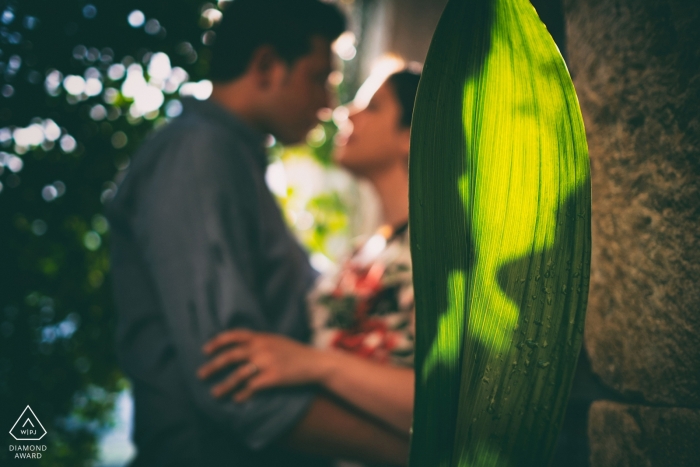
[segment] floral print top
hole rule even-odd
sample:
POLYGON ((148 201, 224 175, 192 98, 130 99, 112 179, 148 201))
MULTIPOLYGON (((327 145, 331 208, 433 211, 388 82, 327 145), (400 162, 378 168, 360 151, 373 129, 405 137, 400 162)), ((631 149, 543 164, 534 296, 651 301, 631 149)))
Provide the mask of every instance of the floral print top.
POLYGON ((313 343, 316 347, 340 349, 377 362, 412 367, 414 354, 414 305, 409 237, 406 224, 396 229, 384 226, 355 251, 351 257, 342 265, 337 273, 321 277, 309 297, 309 306, 313 335, 313 343))

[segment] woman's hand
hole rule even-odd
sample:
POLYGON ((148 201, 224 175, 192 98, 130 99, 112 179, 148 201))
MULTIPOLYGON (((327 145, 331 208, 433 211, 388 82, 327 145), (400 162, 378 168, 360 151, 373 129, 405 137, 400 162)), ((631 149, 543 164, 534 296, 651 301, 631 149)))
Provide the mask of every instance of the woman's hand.
POLYGON ((255 392, 272 387, 319 383, 323 374, 323 353, 313 348, 279 335, 260 333, 244 330, 234 330, 220 334, 206 344, 203 349, 204 353, 212 358, 198 370, 199 379, 205 379, 227 368, 234 366, 235 368, 229 376, 212 388, 212 394, 217 398, 235 391, 233 398, 236 402, 243 402, 252 396, 255 392))

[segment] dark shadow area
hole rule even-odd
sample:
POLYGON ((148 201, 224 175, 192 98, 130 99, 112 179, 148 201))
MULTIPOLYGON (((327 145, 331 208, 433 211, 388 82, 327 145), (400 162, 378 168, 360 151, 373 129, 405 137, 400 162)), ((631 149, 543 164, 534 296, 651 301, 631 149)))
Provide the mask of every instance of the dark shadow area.
POLYGON ((588 437, 588 414, 591 404, 597 400, 623 401, 621 397, 613 391, 603 385, 598 376, 593 373, 589 356, 584 346, 582 346, 574 377, 566 411, 552 461, 549 467, 590 467, 590 449, 588 437))
POLYGON ((540 18, 547 28, 558 47, 562 55, 567 63, 566 44, 566 26, 563 7, 562 0, 531 0, 532 5, 534 6, 540 18))

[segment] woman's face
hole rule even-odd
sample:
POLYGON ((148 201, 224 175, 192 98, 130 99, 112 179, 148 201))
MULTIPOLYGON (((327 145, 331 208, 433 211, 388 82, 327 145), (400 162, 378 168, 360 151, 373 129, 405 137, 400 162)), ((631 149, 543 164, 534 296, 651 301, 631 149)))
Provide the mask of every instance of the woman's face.
POLYGON ((390 83, 384 83, 375 94, 366 108, 356 113, 352 114, 349 118, 353 125, 353 129, 345 145, 338 145, 335 155, 336 162, 357 176, 368 177, 397 163, 406 165, 407 161, 410 138, 410 130, 399 125, 402 109, 395 95, 393 87, 390 83))

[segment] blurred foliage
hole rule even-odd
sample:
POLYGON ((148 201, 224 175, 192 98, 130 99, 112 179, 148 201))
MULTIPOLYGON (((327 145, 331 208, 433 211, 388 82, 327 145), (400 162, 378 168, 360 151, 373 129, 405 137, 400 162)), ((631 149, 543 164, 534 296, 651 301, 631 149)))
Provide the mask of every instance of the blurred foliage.
MULTIPOLYGON (((97 437, 108 424, 116 395, 128 385, 119 371, 113 347, 114 313, 109 282, 109 227, 102 213, 104 204, 114 195, 116 184, 129 167, 130 156, 149 133, 180 113, 179 96, 185 94, 207 95, 208 44, 216 39, 212 28, 226 2, 205 3, 201 0, 93 0, 87 1, 0 0, 0 426, 5 434, 28 403, 49 432, 39 444, 49 445, 38 465, 63 466, 93 465, 98 454, 97 437)), ((328 238, 346 235, 347 227, 343 197, 329 188, 299 199, 292 183, 286 193, 277 193, 293 228, 300 214, 308 213, 312 220, 296 230, 309 249, 333 257, 328 238)), ((272 158, 285 164, 300 158, 310 160, 324 173, 330 170, 332 140, 337 128, 330 118, 310 134, 308 145, 296 148, 272 147, 272 158)), ((340 80, 339 89, 343 102, 357 87, 340 80)), ((0 464, 8 460, 11 454, 0 448, 0 464)), ((3 446, 15 442, 8 434, 2 436, 3 446)))
POLYGON ((285 215, 287 222, 300 241, 312 254, 312 263, 322 270, 324 263, 337 262, 347 251, 352 235, 349 218, 353 210, 357 208, 357 187, 351 182, 349 177, 334 166, 332 160, 333 140, 339 129, 332 120, 322 122, 310 132, 304 145, 286 148, 277 143, 270 151, 272 161, 280 170, 284 186, 275 191, 275 183, 269 179, 270 171, 268 171, 268 182, 272 187, 285 215), (313 262, 320 256, 323 263, 313 262))

